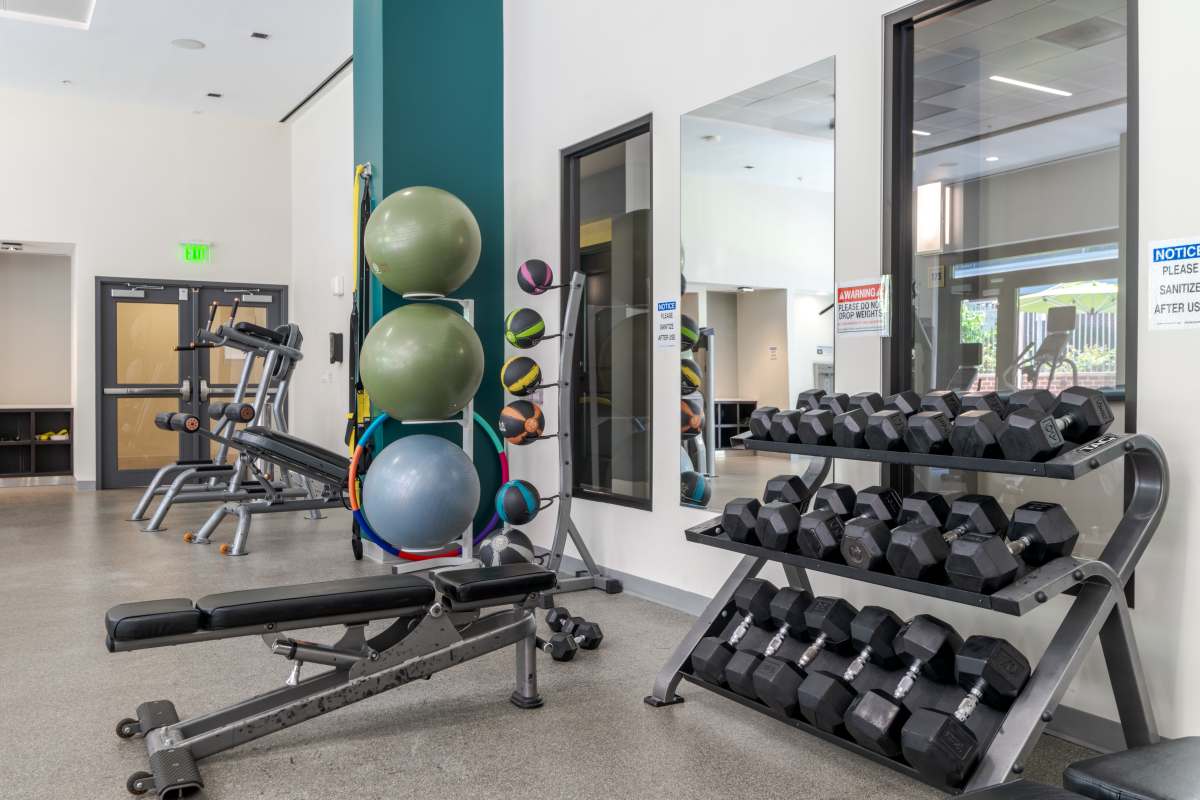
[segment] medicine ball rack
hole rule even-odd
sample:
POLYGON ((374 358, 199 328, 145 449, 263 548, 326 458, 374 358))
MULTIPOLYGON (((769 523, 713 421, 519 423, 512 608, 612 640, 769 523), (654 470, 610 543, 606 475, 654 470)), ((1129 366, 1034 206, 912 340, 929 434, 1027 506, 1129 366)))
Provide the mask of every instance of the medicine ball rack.
POLYGON ((981 743, 979 762, 963 787, 937 786, 954 794, 994 785, 1019 778, 1033 748, 1097 638, 1102 649, 1127 747, 1152 744, 1159 739, 1124 590, 1160 521, 1168 497, 1169 473, 1164 454, 1153 436, 1110 433, 1043 463, 844 448, 756 440, 747 433, 734 438, 745 448, 815 457, 801 479, 812 488, 823 483, 834 458, 992 473, 1039 476, 1068 480, 1082 479, 1111 462, 1124 458, 1133 485, 1125 510, 1098 559, 1062 557, 1033 570, 1014 583, 988 596, 938 584, 917 581, 735 542, 722 532, 720 517, 685 530, 688 541, 744 554, 742 559, 659 672, 647 704, 657 707, 683 702, 675 688, 684 679, 927 783, 914 768, 796 719, 780 716, 763 704, 707 682, 690 673, 690 654, 704 636, 720 635, 736 621, 732 597, 740 583, 758 574, 768 561, 782 563, 789 585, 812 592, 807 570, 811 570, 1021 617, 1062 593, 1075 596, 1020 697, 981 743))

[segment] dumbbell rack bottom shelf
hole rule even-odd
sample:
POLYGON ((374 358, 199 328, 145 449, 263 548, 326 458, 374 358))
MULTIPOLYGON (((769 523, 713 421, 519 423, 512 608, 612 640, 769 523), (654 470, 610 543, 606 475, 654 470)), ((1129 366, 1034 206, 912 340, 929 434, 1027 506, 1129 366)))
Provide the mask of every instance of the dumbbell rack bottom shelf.
POLYGON ((864 570, 839 563, 814 559, 795 553, 771 550, 763 547, 733 541, 721 531, 721 518, 715 518, 684 531, 688 541, 802 568, 887 587, 1016 616, 1021 616, 1044 604, 1047 600, 1070 589, 1081 582, 1098 576, 1111 574, 1111 570, 1101 562, 1092 562, 1070 558, 1060 558, 1028 573, 1017 581, 991 595, 975 593, 952 586, 909 579, 891 574, 864 570))
POLYGON ((783 723, 825 740, 875 762, 904 774, 913 779, 949 793, 962 792, 959 788, 931 783, 912 767, 903 761, 891 758, 864 747, 854 741, 828 732, 809 724, 804 720, 783 715, 757 701, 745 697, 724 687, 715 685, 689 673, 685 673, 681 676, 686 681, 783 723))

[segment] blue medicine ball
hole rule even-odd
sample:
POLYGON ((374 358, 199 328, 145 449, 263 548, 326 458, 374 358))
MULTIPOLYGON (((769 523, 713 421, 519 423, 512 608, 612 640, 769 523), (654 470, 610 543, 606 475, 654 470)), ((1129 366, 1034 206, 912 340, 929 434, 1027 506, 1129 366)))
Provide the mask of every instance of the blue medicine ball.
POLYGON ((526 480, 514 479, 503 484, 497 492, 495 504, 497 513, 501 520, 507 524, 516 525, 526 524, 535 518, 540 509, 541 499, 538 490, 526 480))

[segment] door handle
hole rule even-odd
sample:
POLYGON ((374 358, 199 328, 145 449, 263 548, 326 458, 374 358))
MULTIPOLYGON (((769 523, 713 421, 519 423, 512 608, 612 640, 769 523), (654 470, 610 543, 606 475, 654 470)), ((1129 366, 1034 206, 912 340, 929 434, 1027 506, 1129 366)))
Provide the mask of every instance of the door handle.
POLYGON ((192 391, 190 380, 184 379, 179 386, 173 389, 162 387, 104 387, 103 392, 104 396, 125 397, 153 397, 166 396, 177 393, 181 398, 190 399, 192 391))

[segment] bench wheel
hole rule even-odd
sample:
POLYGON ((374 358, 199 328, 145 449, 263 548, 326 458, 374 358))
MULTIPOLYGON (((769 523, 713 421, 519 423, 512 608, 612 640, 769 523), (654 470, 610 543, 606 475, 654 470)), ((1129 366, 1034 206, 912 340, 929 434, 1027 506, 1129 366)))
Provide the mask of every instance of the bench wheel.
POLYGON ((131 718, 124 718, 117 723, 115 730, 117 737, 124 739, 131 739, 139 733, 140 729, 138 720, 131 718))
POLYGON ((195 537, 195 533, 192 531, 188 531, 184 533, 183 538, 184 543, 190 543, 194 541, 195 537))
POLYGON ((225 556, 229 555, 232 549, 231 545, 228 543, 222 543, 219 547, 220 554, 225 556))
POLYGON ((126 787, 130 794, 137 795, 142 795, 147 793, 153 785, 153 782, 151 773, 142 771, 132 773, 127 780, 126 787))

